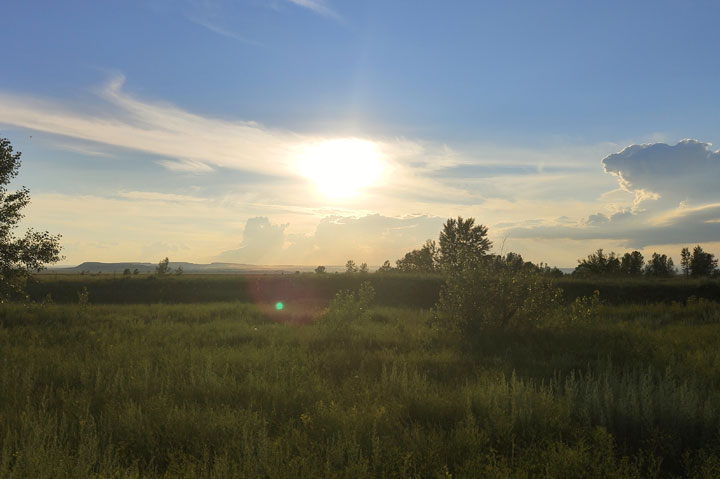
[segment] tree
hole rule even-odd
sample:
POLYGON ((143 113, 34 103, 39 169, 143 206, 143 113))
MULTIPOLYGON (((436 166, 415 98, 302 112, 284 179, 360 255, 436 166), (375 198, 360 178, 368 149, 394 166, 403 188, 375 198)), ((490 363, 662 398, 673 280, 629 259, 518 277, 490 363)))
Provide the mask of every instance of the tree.
POLYGON ((175 271, 175 274, 178 275, 182 275, 184 272, 184 268, 183 270, 182 266, 178 266, 175 271))
POLYGON ((346 273, 357 273, 358 269, 354 261, 352 260, 348 260, 346 264, 346 273))
POLYGON ((459 268, 445 268, 443 271, 445 279, 435 310, 435 318, 439 324, 462 335, 465 340, 471 343, 480 338, 486 329, 533 326, 540 323, 546 318, 552 315, 561 298, 561 291, 554 287, 552 282, 532 268, 523 268, 515 271, 500 261, 486 261, 474 255, 468 259, 460 258, 459 268))
POLYGON ((546 277, 562 277, 564 273, 556 267, 551 267, 545 263, 534 264, 533 262, 524 260, 521 254, 512 252, 508 252, 504 257, 500 255, 490 255, 486 256, 487 262, 493 265, 493 267, 506 269, 512 272, 521 272, 536 273, 546 277))
POLYGON ((402 259, 396 261, 397 270, 401 272, 426 273, 433 273, 439 271, 439 252, 436 241, 427 240, 424 245, 420 248, 407 253, 402 259))
POLYGON ((321 265, 314 269, 316 274, 322 274, 326 273, 326 267, 322 265, 321 265))
POLYGON ((690 276, 690 272, 691 270, 690 265, 691 255, 689 249, 686 247, 681 250, 681 270, 683 274, 686 278, 690 276))
POLYGON ((123 276, 130 276, 131 274, 131 270, 129 268, 125 268, 123 272, 123 276))
POLYGON ((545 266, 540 266, 536 265, 530 261, 525 261, 520 253, 508 252, 505 257, 499 256, 493 256, 496 262, 508 269, 515 272, 523 271, 540 273, 545 271, 545 266))
POLYGON ((385 273, 392 272, 393 270, 389 260, 385 260, 385 261, 381 267, 376 271, 379 273, 385 273))
POLYGON ((169 260, 167 256, 166 258, 165 258, 159 262, 156 268, 156 274, 160 276, 165 275, 170 273, 169 262, 169 260))
POLYGON ((630 253, 626 252, 621 259, 620 266, 620 272, 625 275, 630 276, 641 276, 644 263, 644 258, 642 254, 638 251, 634 251, 630 253))
POLYGON ((704 252, 702 248, 698 245, 693 250, 689 262, 690 275, 693 277, 700 277, 711 276, 715 271, 718 265, 718 261, 713 254, 704 252))
POLYGON ((620 272, 621 263, 613 251, 609 254, 604 254, 602 247, 594 253, 589 255, 586 259, 578 260, 578 265, 573 272, 573 275, 585 276, 588 275, 599 275, 616 274, 620 272))
POLYGON ((487 237, 487 227, 483 225, 475 225, 474 217, 466 220, 459 216, 457 220, 452 218, 448 219, 443 226, 439 239, 439 257, 441 265, 448 268, 455 269, 459 268, 462 261, 473 260, 483 257, 489 250, 493 243, 487 237))
POLYGON ((647 276, 664 277, 668 277, 675 274, 674 264, 673 260, 665 255, 666 254, 653 253, 652 258, 646 266, 644 271, 647 276))
POLYGON ((359 272, 365 274, 363 273, 368 273, 369 271, 367 263, 363 262, 360 266, 359 268, 359 272))
POLYGON ((44 269, 45 264, 57 262, 61 259, 60 235, 52 235, 46 231, 39 232, 29 229, 23 237, 18 237, 13 233, 24 216, 20 211, 30 203, 29 189, 22 187, 17 191, 8 192, 8 186, 11 180, 17 176, 21 163, 21 152, 14 152, 9 140, 2 137, 0 141, 0 303, 13 297, 22 294, 26 283, 31 273, 44 269))
POLYGON ((503 259, 503 256, 498 256, 499 261, 508 268, 515 271, 521 271, 525 266, 525 262, 521 255, 513 252, 508 252, 503 259))

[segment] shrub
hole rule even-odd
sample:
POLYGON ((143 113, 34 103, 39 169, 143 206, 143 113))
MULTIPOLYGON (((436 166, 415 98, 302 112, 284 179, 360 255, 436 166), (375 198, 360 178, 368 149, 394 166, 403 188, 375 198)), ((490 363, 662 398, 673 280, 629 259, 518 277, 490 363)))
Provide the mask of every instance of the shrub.
POLYGON ((597 314, 600 303, 600 292, 596 289, 592 296, 587 296, 577 297, 574 302, 571 303, 569 309, 569 319, 574 322, 581 321, 588 321, 594 318, 597 314))
POLYGON ((472 258, 461 263, 459 267, 445 270, 445 282, 435 309, 435 317, 439 324, 460 333, 471 340, 484 330, 490 328, 526 327, 534 325, 555 312, 561 296, 561 291, 553 286, 552 282, 533 271, 521 270, 514 271, 498 263, 472 258))
POLYGON ((366 314, 375 297, 375 290, 369 281, 365 281, 360 286, 357 292, 346 290, 342 290, 336 293, 335 297, 330 303, 328 309, 321 319, 321 324, 325 327, 332 330, 346 330, 351 324, 362 316, 366 314))

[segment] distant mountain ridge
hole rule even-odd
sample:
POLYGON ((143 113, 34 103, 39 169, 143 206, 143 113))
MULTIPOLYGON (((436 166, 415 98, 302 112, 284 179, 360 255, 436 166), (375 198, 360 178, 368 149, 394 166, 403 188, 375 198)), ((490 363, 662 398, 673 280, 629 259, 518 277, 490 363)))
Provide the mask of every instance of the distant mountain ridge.
MULTIPOLYGON (((187 262, 170 262, 171 273, 182 267, 183 273, 226 273, 249 274, 291 274, 297 272, 313 272, 316 266, 280 265, 257 265, 233 263, 219 263, 199 264, 187 262)), ((96 274, 100 273, 121 274, 127 269, 133 272, 137 269, 140 274, 154 273, 158 264, 146 262, 119 262, 115 263, 93 262, 84 262, 77 266, 71 267, 50 267, 43 272, 48 273, 56 273, 74 274, 89 273, 96 274)), ((345 271, 345 266, 332 266, 326 266, 326 272, 345 271)))

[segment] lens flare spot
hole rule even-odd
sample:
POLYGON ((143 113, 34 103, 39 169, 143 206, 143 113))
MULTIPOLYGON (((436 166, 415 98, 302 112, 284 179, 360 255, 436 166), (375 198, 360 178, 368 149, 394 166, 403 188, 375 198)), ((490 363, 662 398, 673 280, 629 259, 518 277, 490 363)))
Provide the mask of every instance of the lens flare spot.
POLYGON ((279 311, 283 310, 284 308, 284 306, 283 302, 278 301, 275 305, 275 309, 279 311))

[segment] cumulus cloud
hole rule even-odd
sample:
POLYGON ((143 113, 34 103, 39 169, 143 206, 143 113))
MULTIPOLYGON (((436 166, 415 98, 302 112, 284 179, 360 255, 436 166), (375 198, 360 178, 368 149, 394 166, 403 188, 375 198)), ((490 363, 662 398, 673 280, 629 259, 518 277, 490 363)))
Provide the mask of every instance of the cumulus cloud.
POLYGON ((620 186, 628 191, 635 193, 642 199, 656 198, 678 203, 682 201, 694 202, 720 199, 720 188, 717 183, 720 176, 720 151, 712 151, 711 144, 690 139, 686 139, 673 146, 663 143, 632 145, 619 152, 608 156, 602 160, 605 172, 617 176, 620 186))
POLYGON ((711 150, 711 144, 693 140, 684 140, 673 146, 662 143, 629 146, 618 153, 611 154, 602 160, 605 172, 616 176, 621 188, 635 195, 634 207, 613 214, 595 213, 573 224, 545 224, 533 227, 510 228, 506 233, 513 237, 522 238, 593 240, 601 239, 619 240, 628 247, 639 248, 651 245, 715 242, 720 240, 720 189, 717 182, 720 177, 720 152, 711 150))
POLYGON ((243 234, 243 239, 242 243, 238 249, 223 252, 217 258, 218 261, 225 262, 232 262, 256 264, 262 264, 264 260, 272 259, 283 248, 285 241, 285 230, 288 224, 277 225, 273 225, 267 217, 257 217, 248 219, 243 234))
POLYGON ((444 220, 436 217, 422 216, 398 218, 375 214, 358 217, 346 216, 327 216, 320 221, 314 233, 308 235, 294 234, 285 234, 286 225, 274 225, 265 217, 252 218, 247 222, 241 248, 224 252, 215 257, 216 261, 259 264, 263 263, 306 264, 344 264, 347 259, 374 264, 381 264, 385 259, 395 260, 411 249, 419 247, 425 240, 437 237, 444 220))

